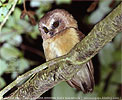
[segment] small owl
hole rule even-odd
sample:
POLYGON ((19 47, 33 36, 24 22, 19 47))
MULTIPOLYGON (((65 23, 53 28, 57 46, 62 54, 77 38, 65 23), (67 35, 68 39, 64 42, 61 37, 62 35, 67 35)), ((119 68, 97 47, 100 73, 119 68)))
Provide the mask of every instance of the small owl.
MULTIPOLYGON (((66 11, 62 9, 56 9, 54 10, 49 12, 42 17, 39 22, 39 30, 40 30, 43 41, 43 46, 46 59, 46 61, 62 56, 68 53, 78 42, 82 41, 82 40, 85 36, 83 33, 78 30, 78 27, 77 22, 73 17, 73 16, 66 11)), ((91 92, 93 91, 94 83, 94 75, 93 77, 94 71, 93 66, 91 61, 89 61, 89 62, 83 65, 81 69, 77 72, 77 74, 73 76, 71 80, 67 80, 67 82, 71 87, 76 88, 83 91, 83 93, 91 92)))

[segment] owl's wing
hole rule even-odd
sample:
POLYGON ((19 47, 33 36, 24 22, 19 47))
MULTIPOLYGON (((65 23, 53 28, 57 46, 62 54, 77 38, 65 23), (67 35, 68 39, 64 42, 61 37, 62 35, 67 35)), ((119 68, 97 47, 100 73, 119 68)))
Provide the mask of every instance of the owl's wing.
POLYGON ((84 92, 82 93, 92 92, 94 87, 94 83, 95 85, 94 80, 94 74, 93 76, 94 72, 93 66, 91 61, 91 59, 88 63, 84 64, 80 70, 81 71, 78 71, 76 75, 74 75, 72 79, 67 81, 67 82, 71 87, 76 88, 79 90, 82 90, 84 92))

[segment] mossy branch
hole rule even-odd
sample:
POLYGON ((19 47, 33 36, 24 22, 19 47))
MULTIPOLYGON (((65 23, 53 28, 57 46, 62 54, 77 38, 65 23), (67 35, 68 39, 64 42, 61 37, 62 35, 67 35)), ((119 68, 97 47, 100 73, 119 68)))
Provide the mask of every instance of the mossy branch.
MULTIPOLYGON (((122 33, 122 1, 119 6, 114 9, 109 15, 97 24, 95 26, 89 34, 80 42, 66 55, 49 61, 43 64, 29 72, 28 72, 25 74, 20 79, 21 79, 27 75, 32 75, 32 77, 15 91, 6 99, 13 99, 18 98, 21 100, 25 99, 29 99, 30 100, 30 98, 36 99, 40 97, 43 93, 50 89, 62 81, 68 80, 72 78, 72 76, 76 74, 81 68, 79 65, 81 65, 87 62, 94 56, 98 53, 100 49, 102 49, 104 45, 112 40, 118 33, 122 33)), ((17 83, 15 81, 14 87, 17 83)), ((4 90, 0 92, 0 93, 4 92, 4 90)), ((19 81, 19 78, 17 78, 18 79, 19 81)))

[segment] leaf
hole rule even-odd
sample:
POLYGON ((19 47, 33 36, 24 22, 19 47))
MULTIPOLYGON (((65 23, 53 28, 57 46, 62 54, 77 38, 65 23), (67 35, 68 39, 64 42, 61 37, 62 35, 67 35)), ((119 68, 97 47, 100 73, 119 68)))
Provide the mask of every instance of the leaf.
POLYGON ((119 50, 115 50, 117 51, 113 53, 114 62, 118 62, 122 60, 122 53, 121 49, 119 50))
MULTIPOLYGON (((75 90, 73 88, 69 87, 69 85, 65 82, 61 82, 61 83, 54 87, 52 93, 53 98, 54 97, 58 97, 62 98, 62 100, 63 100, 63 98, 65 99, 67 97, 76 97, 75 90)), ((57 98, 55 99, 58 100, 57 98)))
POLYGON ((18 0, 17 4, 22 4, 23 0, 18 0))
POLYGON ((93 96, 93 98, 96 97, 97 97, 97 94, 94 90, 94 92, 85 94, 81 91, 80 91, 77 96, 78 100, 90 100, 93 96))
MULTIPOLYGON (((17 31, 12 31, 11 29, 6 27, 7 28, 3 28, 2 31, 2 33, 0 33, 0 42, 7 42, 12 45, 17 46, 18 46, 22 43, 22 39, 21 35, 16 32, 17 31)), ((18 27, 17 25, 16 29, 18 27)))
POLYGON ((0 6, 2 6, 2 3, 0 1, 0 6))
POLYGON ((20 21, 21 10, 20 9, 16 7, 14 11, 14 12, 13 16, 16 22, 18 22, 19 19, 20 21))
POLYGON ((71 2, 71 0, 56 0, 56 4, 70 4, 71 2))
POLYGON ((22 55, 22 54, 18 49, 11 45, 7 43, 3 45, 0 50, 0 54, 3 59, 8 60, 14 58, 16 58, 22 55))
POLYGON ((32 24, 31 26, 27 21, 23 20, 19 20, 21 21, 18 21, 18 23, 20 27, 21 28, 23 28, 19 31, 22 32, 24 31, 25 32, 31 32, 33 27, 32 28, 32 24))
POLYGON ((17 71, 19 71, 19 73, 22 73, 24 70, 29 68, 29 62, 24 58, 20 58, 19 60, 18 58, 17 64, 18 62, 17 71))
POLYGON ((3 4, 6 0, 1 0, 3 4))
POLYGON ((22 42, 22 38, 21 35, 16 35, 10 40, 8 40, 8 43, 15 46, 19 46, 22 42))
POLYGON ((7 9, 10 9, 12 5, 11 4, 7 4, 7 9))
POLYGON ((5 80, 1 77, 0 78, 0 89, 4 87, 6 84, 5 80))
POLYGON ((41 1, 39 0, 31 0, 30 5, 32 7, 40 7, 41 1))
POLYGON ((8 12, 8 11, 7 7, 0 7, 0 22, 2 22, 7 14, 8 12))
POLYGON ((5 72, 8 66, 6 62, 4 60, 0 59, 0 76, 5 72))
POLYGON ((2 15, 0 15, 0 22, 2 22, 3 21, 5 17, 2 15))
POLYGON ((114 47, 117 48, 121 45, 122 45, 121 38, 122 40, 122 33, 120 33, 114 38, 114 42, 112 43, 114 43, 114 47))
POLYGON ((18 75, 18 73, 16 72, 12 72, 11 77, 13 79, 15 79, 18 75))
POLYGON ((11 29, 9 28, 3 28, 1 33, 0 34, 0 42, 4 42, 12 38, 10 37, 13 37, 13 33, 11 33, 11 29), (8 33, 8 34, 7 35, 7 33, 8 33), (10 34, 9 35, 9 33, 10 33, 10 34))
POLYGON ((34 31, 30 32, 31 37, 34 39, 38 38, 37 37, 40 33, 38 29, 38 25, 34 25, 36 26, 33 26, 33 30, 34 31))
POLYGON ((8 10, 7 7, 1 7, 0 10, 0 15, 6 16, 8 12, 9 8, 8 10))
POLYGON ((122 83, 122 76, 121 75, 122 71, 121 64, 119 64, 115 67, 117 67, 113 74, 111 80, 110 78, 111 82, 114 82, 120 84, 122 83))
POLYGON ((13 58, 12 58, 8 60, 7 59, 8 67, 6 71, 6 73, 12 73, 17 71, 17 67, 18 65, 17 60, 19 59, 13 58))
POLYGON ((102 94, 105 83, 102 79, 100 83, 98 84, 100 85, 95 85, 94 90, 97 94, 98 96, 102 96, 102 94))
POLYGON ((101 65, 106 66, 107 66, 113 63, 114 59, 113 58, 113 54, 115 50, 115 49, 112 43, 107 43, 109 44, 105 45, 105 47, 101 50, 100 51, 98 55, 99 55, 99 58, 101 65))
POLYGON ((108 76, 109 74, 112 70, 111 66, 101 66, 101 70, 100 68, 101 74, 101 80, 105 80, 108 76))
POLYGON ((12 27, 13 28, 16 24, 15 25, 15 20, 13 16, 9 16, 9 18, 6 24, 7 26, 7 27, 11 28, 12 27))
POLYGON ((104 96, 106 96, 109 97, 107 96, 112 97, 116 97, 117 95, 117 93, 118 85, 113 84, 109 84, 107 91, 104 93, 104 96))

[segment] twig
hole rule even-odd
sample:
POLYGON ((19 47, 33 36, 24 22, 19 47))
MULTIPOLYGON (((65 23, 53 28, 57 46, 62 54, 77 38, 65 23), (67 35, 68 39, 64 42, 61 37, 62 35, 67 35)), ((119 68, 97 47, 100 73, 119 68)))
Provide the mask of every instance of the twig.
POLYGON ((25 12, 27 12, 26 5, 26 0, 24 0, 23 7, 25 12))
POLYGON ((3 26, 6 22, 10 15, 14 10, 18 0, 14 0, 14 3, 12 7, 6 16, 3 21, 0 25, 0 33, 3 26))

